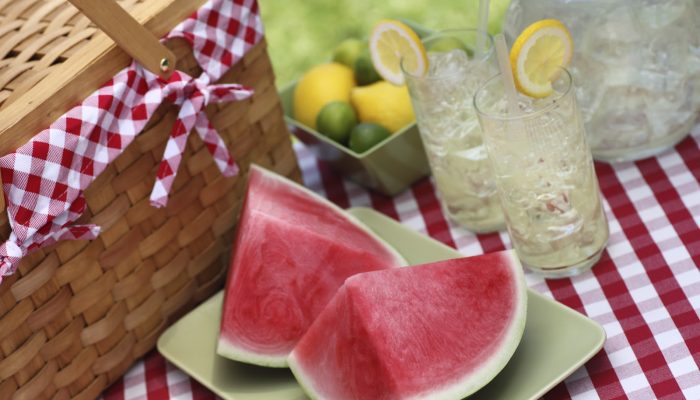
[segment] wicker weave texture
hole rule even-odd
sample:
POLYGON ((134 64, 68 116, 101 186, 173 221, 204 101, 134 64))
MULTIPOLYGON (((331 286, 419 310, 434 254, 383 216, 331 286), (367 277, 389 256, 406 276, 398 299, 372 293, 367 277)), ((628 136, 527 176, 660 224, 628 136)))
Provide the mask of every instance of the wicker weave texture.
MULTIPOLYGON (((255 95, 246 101, 209 106, 206 112, 241 168, 240 176, 233 178, 223 177, 197 135, 191 135, 167 208, 151 208, 148 199, 156 171, 177 112, 172 106, 163 104, 145 131, 107 168, 85 193, 90 212, 83 219, 103 226, 103 233, 94 241, 64 242, 54 247, 35 252, 23 260, 16 273, 0 284, 0 399, 93 399, 111 382, 123 374, 133 362, 154 346, 162 330, 189 309, 221 288, 227 268, 231 242, 244 192, 249 165, 254 162, 299 181, 300 174, 283 117, 282 109, 274 84, 273 72, 263 39, 220 80, 241 83, 255 88, 255 95)), ((51 12, 26 13, 17 4, 27 4, 33 1, 1 0, 0 8, 4 16, 44 15, 43 30, 48 32, 57 15, 74 15, 57 5, 51 12)), ((187 45, 179 40, 168 43, 180 60, 177 68, 197 77, 200 71, 187 45)), ((77 28, 82 18, 70 16, 57 25, 68 32, 75 25, 78 37, 92 28, 77 28)), ((42 46, 25 44, 23 50, 55 58, 55 51, 39 52, 42 46)), ((4 212, 0 220, 3 240, 10 230, 4 212)), ((45 74, 36 67, 44 59, 28 57, 26 64, 34 63, 35 74, 45 74)), ((6 57, 11 53, 16 61, 22 52, 18 46, 15 51, 0 52, 6 57)), ((13 79, 16 88, 33 78, 13 79)), ((0 69, 0 78, 7 85, 7 72, 0 69)), ((49 0, 38 4, 54 5, 65 2, 49 0)), ((6 32, 6 20, 0 20, 0 29, 6 32)))
MULTIPOLYGON (((78 51, 99 31, 90 21, 66 0, 0 0, 0 108, 12 101, 13 92, 23 93, 49 74, 59 65, 78 51)), ((128 10, 145 0, 119 0, 120 5, 128 10)))

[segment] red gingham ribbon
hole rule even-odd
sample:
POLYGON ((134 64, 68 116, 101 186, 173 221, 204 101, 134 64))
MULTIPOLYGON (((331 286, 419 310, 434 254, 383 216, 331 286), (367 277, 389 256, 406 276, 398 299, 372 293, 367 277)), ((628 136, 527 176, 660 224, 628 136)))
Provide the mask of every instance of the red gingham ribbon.
POLYGON ((73 221, 81 216, 85 208, 85 201, 81 194, 77 201, 73 203, 71 207, 48 224, 43 227, 32 236, 31 240, 20 240, 13 229, 8 240, 0 246, 0 254, 2 254, 2 261, 0 264, 0 283, 2 276, 11 272, 11 268, 15 265, 30 251, 36 248, 52 245, 61 240, 75 240, 82 239, 87 240, 96 238, 100 232, 100 228, 95 225, 76 225, 68 226, 69 221, 73 221))
POLYGON ((87 207, 83 192, 115 158, 119 156, 142 130, 164 100, 169 100, 181 107, 157 175, 151 199, 154 206, 164 206, 182 156, 187 137, 192 128, 196 129, 224 176, 236 175, 237 168, 230 156, 225 144, 203 112, 207 104, 245 99, 252 94, 251 89, 235 84, 212 84, 225 73, 262 38, 263 30, 256 0, 210 0, 167 35, 166 39, 177 37, 183 38, 191 44, 194 55, 203 70, 202 76, 194 78, 177 70, 167 82, 134 63, 120 72, 80 104, 71 109, 17 150, 0 158, 0 170, 11 232, 7 241, 0 246, 0 279, 13 273, 18 262, 32 250, 69 239, 94 239, 101 229, 94 225, 74 225, 87 207))
POLYGON ((252 95, 253 90, 238 84, 229 84, 209 85, 209 76, 203 75, 196 79, 192 79, 182 72, 175 72, 170 81, 164 89, 167 94, 166 98, 175 104, 181 106, 177 119, 173 127, 161 161, 150 199, 152 205, 156 207, 164 207, 167 203, 168 195, 176 176, 186 145, 189 133, 195 128, 223 175, 228 177, 235 176, 238 172, 238 168, 232 159, 222 139, 211 124, 203 110, 211 102, 216 103, 220 102, 244 100, 252 95))

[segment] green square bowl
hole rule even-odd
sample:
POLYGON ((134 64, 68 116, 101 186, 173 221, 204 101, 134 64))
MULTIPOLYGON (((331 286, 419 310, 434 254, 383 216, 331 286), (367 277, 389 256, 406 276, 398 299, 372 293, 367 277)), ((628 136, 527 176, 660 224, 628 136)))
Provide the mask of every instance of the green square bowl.
POLYGON ((326 137, 319 132, 293 119, 293 94, 296 86, 296 82, 281 90, 280 94, 286 120, 292 133, 312 151, 316 157, 327 162, 334 171, 360 185, 386 195, 393 196, 403 191, 416 181, 429 174, 430 170, 417 125, 414 123, 402 129, 364 153, 357 153, 342 145, 326 137))

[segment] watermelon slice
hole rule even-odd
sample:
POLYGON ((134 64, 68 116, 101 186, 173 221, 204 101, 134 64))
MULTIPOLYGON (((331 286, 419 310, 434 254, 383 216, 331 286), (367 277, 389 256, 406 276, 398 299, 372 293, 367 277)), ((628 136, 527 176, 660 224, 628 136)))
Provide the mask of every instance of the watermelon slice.
POLYGON ((476 257, 462 258, 405 268, 358 274, 348 279, 290 354, 289 364, 295 376, 310 397, 316 399, 460 399, 471 394, 492 380, 512 356, 523 334, 526 311, 526 287, 520 263, 513 252, 505 251, 476 257))
POLYGON ((347 277, 357 273, 405 265, 404 259, 394 250, 351 216, 335 205, 299 185, 280 176, 256 166, 252 166, 249 175, 248 187, 241 215, 226 287, 217 353, 222 356, 236 360, 264 366, 285 367, 289 353, 347 277))

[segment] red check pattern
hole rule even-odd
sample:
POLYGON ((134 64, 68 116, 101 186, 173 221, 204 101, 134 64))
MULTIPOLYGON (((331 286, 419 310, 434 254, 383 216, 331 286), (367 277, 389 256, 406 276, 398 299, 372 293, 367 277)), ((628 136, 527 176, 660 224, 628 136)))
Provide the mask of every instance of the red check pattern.
POLYGON ((164 98, 179 106, 180 110, 165 148, 163 158, 160 164, 150 199, 151 204, 156 207, 163 207, 167 205, 168 195, 176 176, 187 142, 188 135, 194 128, 198 133, 224 176, 230 177, 237 174, 238 169, 230 155, 223 140, 214 129, 203 110, 210 102, 219 103, 219 102, 244 100, 252 95, 253 90, 239 85, 226 84, 218 85, 209 85, 209 75, 204 74, 198 79, 185 78, 181 72, 176 72, 171 79, 171 85, 165 85, 164 98))
POLYGON ((208 120, 203 110, 210 103, 242 100, 252 95, 252 90, 237 84, 213 84, 262 38, 263 30, 256 0, 210 0, 163 39, 181 37, 190 42, 195 56, 204 71, 198 79, 176 70, 168 81, 164 81, 135 63, 121 71, 99 89, 13 153, 0 158, 0 169, 10 225, 12 229, 9 239, 0 246, 0 278, 13 273, 18 262, 30 251, 66 239, 93 239, 99 232, 99 227, 92 225, 73 225, 85 209, 84 190, 133 140, 143 129, 157 108, 165 99, 181 107, 160 165, 151 197, 152 205, 159 207, 166 205, 168 194, 176 175, 189 133, 195 128, 225 177, 234 175, 238 172, 225 144, 208 120))
MULTIPOLYGON (((596 320, 605 328, 607 339, 603 351, 547 394, 544 399, 700 399, 700 228, 700 124, 690 136, 672 150, 647 160, 612 165, 597 163, 596 168, 611 229, 610 241, 601 261, 592 270, 572 279, 545 280, 526 273, 528 286, 596 320)), ((425 179, 393 198, 383 197, 342 179, 303 147, 297 145, 296 149, 306 186, 344 207, 370 206, 414 229, 458 249, 467 256, 499 250, 511 246, 506 233, 475 235, 447 221, 440 208, 432 180, 425 179)), ((129 371, 124 378, 104 393, 105 400, 215 399, 214 395, 168 362, 154 351, 129 371)))

